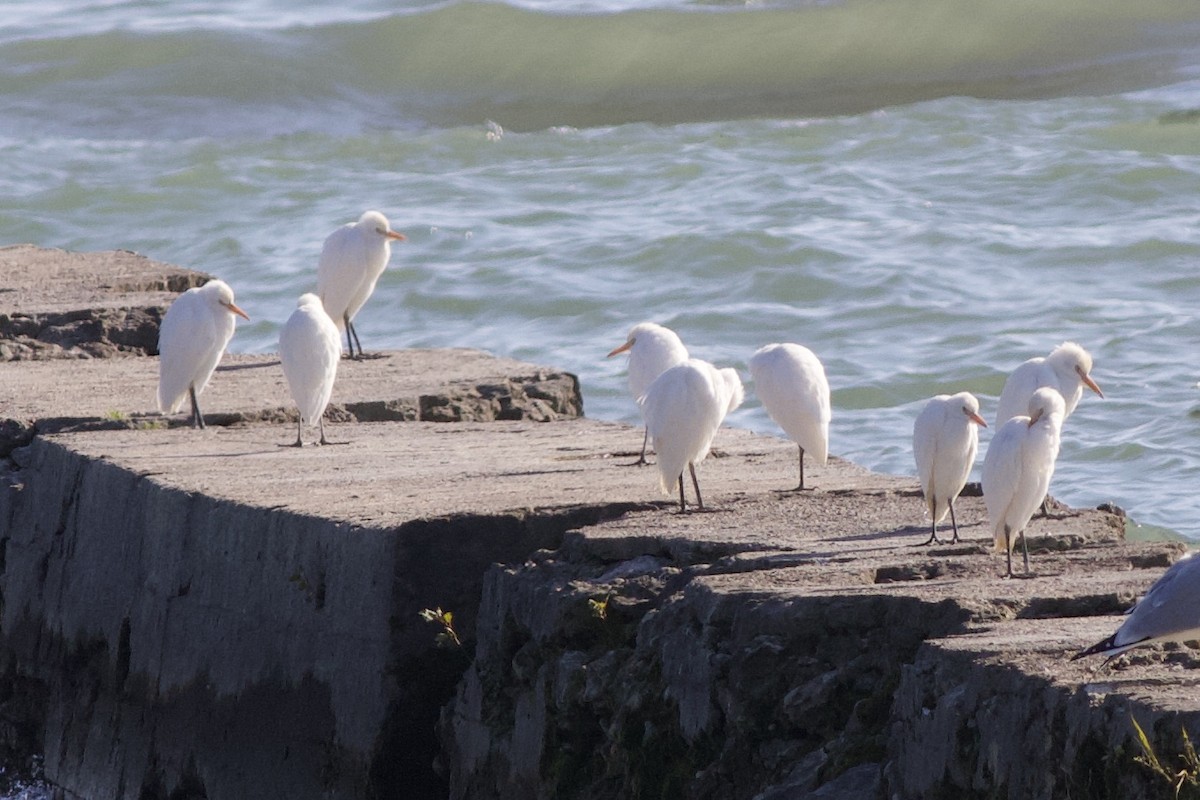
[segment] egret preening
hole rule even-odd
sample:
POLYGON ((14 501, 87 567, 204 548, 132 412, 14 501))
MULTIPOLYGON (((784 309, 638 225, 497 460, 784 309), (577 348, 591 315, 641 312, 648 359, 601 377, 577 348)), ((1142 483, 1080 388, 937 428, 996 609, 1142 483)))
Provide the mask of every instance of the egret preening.
POLYGON ((323 415, 331 395, 340 358, 340 337, 336 326, 325 311, 318 296, 308 292, 299 298, 298 305, 282 329, 279 341, 279 353, 285 377, 299 413, 297 439, 294 446, 302 446, 302 431, 305 424, 318 424, 320 432, 320 444, 327 444, 323 424, 323 415))
MULTIPOLYGON (((678 336, 670 329, 651 322, 644 322, 634 326, 630 331, 625 343, 608 353, 608 358, 629 351, 628 372, 628 384, 635 401, 639 402, 654 379, 667 369, 688 360, 688 352, 678 336)), ((642 450, 636 465, 648 464, 645 458, 649 433, 644 434, 642 450)))
POLYGON ((234 314, 249 320, 248 315, 235 304, 233 290, 222 280, 212 280, 202 286, 187 290, 172 302, 162 320, 159 336, 159 371, 158 404, 161 412, 176 413, 186 398, 190 398, 192 411, 190 420, 193 428, 206 428, 196 398, 204 390, 235 330, 234 314))
POLYGON ((742 383, 735 370, 730 368, 718 369, 708 362, 697 359, 690 359, 664 371, 650 385, 640 401, 648 432, 657 453, 662 491, 669 494, 678 483, 681 513, 686 510, 683 480, 683 470, 688 468, 696 494, 697 508, 704 509, 694 466, 709 453, 712 440, 726 415, 740 405, 744 398, 742 383))
POLYGON ((1200 639, 1200 559, 1188 553, 1168 569, 1137 603, 1113 635, 1073 656, 1072 660, 1101 652, 1111 658, 1134 647, 1164 641, 1190 641, 1200 639))
POLYGON ((386 217, 378 211, 364 212, 357 222, 344 225, 328 236, 324 243, 319 260, 317 291, 327 313, 339 329, 345 329, 350 358, 355 358, 354 347, 358 348, 358 358, 362 358, 363 352, 352 320, 372 293, 390 258, 392 241, 404 241, 405 236, 392 230, 386 217))
POLYGON ((952 544, 960 540, 953 508, 953 503, 963 489, 976 458, 978 447, 978 427, 988 427, 979 413, 979 401, 967 391, 953 395, 938 395, 929 400, 914 423, 913 448, 921 487, 931 519, 931 534, 925 545, 937 542, 937 525, 949 512, 953 530, 952 544))
POLYGON ((1081 346, 1072 342, 1065 342, 1054 349, 1048 356, 1029 359, 1017 367, 1007 378, 998 401, 996 423, 997 427, 1015 416, 1026 414, 1029 401, 1036 390, 1042 387, 1056 388, 1064 400, 1064 419, 1072 413, 1080 400, 1085 386, 1103 398, 1102 390, 1091 377, 1093 362, 1091 355, 1081 346))
POLYGON ((791 343, 765 345, 754 353, 749 363, 749 369, 755 385, 755 392, 769 415, 799 447, 799 490, 805 490, 804 459, 806 452, 819 466, 827 463, 829 426, 831 417, 830 389, 822 363, 807 347, 791 343))
POLYGON ((1021 534, 1026 576, 1029 574, 1028 548, 1023 531, 1045 496, 1054 468, 1059 448, 1061 427, 1065 411, 1064 399, 1055 388, 1043 387, 1035 392, 1028 405, 1028 416, 1016 416, 1004 423, 996 432, 989 445, 982 468, 982 488, 996 548, 1005 552, 1007 559, 1007 576, 1012 577, 1012 549, 1017 535, 1021 534))

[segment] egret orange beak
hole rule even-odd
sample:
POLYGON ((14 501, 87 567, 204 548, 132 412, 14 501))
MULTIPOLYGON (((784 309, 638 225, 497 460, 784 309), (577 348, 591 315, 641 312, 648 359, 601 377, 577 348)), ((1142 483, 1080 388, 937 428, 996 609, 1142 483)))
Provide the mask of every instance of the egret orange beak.
POLYGON ((1040 418, 1044 414, 1043 410, 1039 408, 1030 418, 1029 427, 1032 427, 1040 418))
POLYGON ((977 413, 969 413, 968 418, 973 422, 985 428, 988 427, 986 421, 977 413))
POLYGON ((389 229, 377 229, 380 234, 389 239, 400 241, 406 240, 405 235, 389 229))
POLYGON ((242 317, 243 318, 248 321, 250 321, 250 317, 241 309, 234 303, 231 302, 226 306, 230 312, 242 317))
POLYGON ((625 342, 625 343, 609 352, 606 357, 611 357, 628 351, 634 344, 633 340, 630 340, 625 342))
POLYGON ((1102 398, 1105 398, 1100 388, 1089 375, 1083 374, 1082 371, 1079 371, 1080 376, 1084 384, 1102 398))

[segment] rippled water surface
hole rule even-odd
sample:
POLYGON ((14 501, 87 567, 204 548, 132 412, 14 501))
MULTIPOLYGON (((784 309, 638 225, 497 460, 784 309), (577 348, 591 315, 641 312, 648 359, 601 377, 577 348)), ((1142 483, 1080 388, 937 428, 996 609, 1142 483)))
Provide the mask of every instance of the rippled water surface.
MULTIPOLYGON (((637 421, 620 360, 603 359, 637 321, 654 320, 676 329, 695 355, 743 370, 754 348, 774 340, 803 342, 823 358, 834 392, 831 452, 884 472, 912 474, 911 424, 925 397, 965 389, 977 392, 990 419, 1007 371, 1069 338, 1090 348, 1106 399, 1086 396, 1068 423, 1052 492, 1076 506, 1115 502, 1145 526, 1200 538, 1200 357, 1195 312, 1200 300, 1200 7, 1176 2, 981 2, 967 16, 958 0, 738 5, 666 2, 358 3, 351 10, 321 2, 177 3, 152 14, 139 2, 0 4, 0 240, 80 250, 126 248, 228 279, 254 323, 240 326, 233 349, 270 352, 298 294, 313 288, 320 243, 333 227, 378 207, 408 236, 356 324, 367 348, 470 346, 572 370, 581 377, 589 417, 637 421)), ((752 393, 730 424, 775 432, 752 393)))

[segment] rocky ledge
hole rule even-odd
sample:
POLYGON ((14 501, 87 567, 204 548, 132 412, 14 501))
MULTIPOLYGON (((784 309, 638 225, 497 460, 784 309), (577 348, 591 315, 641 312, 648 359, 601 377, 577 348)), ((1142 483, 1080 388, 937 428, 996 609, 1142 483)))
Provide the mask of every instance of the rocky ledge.
POLYGON ((328 433, 340 446, 295 448, 281 370, 270 356, 230 357, 203 398, 211 428, 193 432, 153 413, 154 359, 50 360, 0 364, 0 411, 22 435, 9 441, 0 490, 0 751, 9 765, 35 754, 63 798, 196 798, 713 798, 1162 797, 1166 780, 1137 761, 1136 719, 1169 769, 1200 730, 1191 648, 1167 646, 1103 663, 1066 658, 1113 631, 1123 610, 1183 551, 1181 544, 1125 542, 1126 521, 1116 511, 1056 508, 1030 527, 1035 578, 1009 581, 989 545, 980 498, 964 496, 957 507, 966 541, 929 548, 914 480, 876 475, 838 459, 808 473, 814 490, 794 494, 795 447, 789 442, 726 428, 699 472, 710 510, 678 515, 650 469, 631 467, 641 432, 581 418, 578 383, 557 370, 457 350, 395 353, 341 366, 328 433), (463 646, 442 647, 422 609, 449 609, 463 646))

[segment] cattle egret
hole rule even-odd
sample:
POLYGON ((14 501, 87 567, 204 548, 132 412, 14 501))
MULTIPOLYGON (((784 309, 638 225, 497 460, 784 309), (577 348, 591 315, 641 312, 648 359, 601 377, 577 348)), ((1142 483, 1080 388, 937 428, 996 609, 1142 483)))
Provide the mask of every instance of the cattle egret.
POLYGON ((372 293, 390 258, 392 241, 404 241, 405 236, 392 230, 386 217, 378 211, 366 211, 357 222, 343 225, 328 236, 324 243, 319 260, 317 291, 327 313, 339 328, 346 331, 348 352, 351 358, 362 358, 363 352, 352 320, 372 293), (355 344, 358 349, 358 357, 354 353, 355 344))
POLYGON ((1058 452, 1064 409, 1063 397, 1055 389, 1044 387, 1037 390, 1029 402, 1029 415, 1013 417, 998 429, 989 445, 982 468, 982 488, 996 548, 1005 552, 1007 559, 1007 576, 1012 577, 1012 548, 1018 533, 1022 538, 1026 577, 1029 575, 1028 548, 1023 531, 1044 497, 1053 473, 1058 452))
POLYGON ((979 401, 967 391, 952 395, 938 395, 929 400, 914 423, 913 446, 919 480, 931 520, 931 534, 925 545, 937 542, 937 525, 949 512, 953 530, 952 544, 960 540, 952 504, 963 489, 975 461, 978 448, 978 427, 988 427, 979 413, 979 401))
MULTIPOLYGON (((651 322, 643 322, 632 327, 625 343, 608 353, 609 358, 625 352, 629 352, 628 371, 628 385, 635 401, 639 403, 651 383, 665 370, 687 360, 688 352, 678 336, 670 329, 651 322)), ((641 453, 635 465, 647 465, 646 456, 648 430, 644 435, 641 453)))
POLYGON ((176 413, 186 397, 190 398, 192 410, 190 420, 192 428, 206 428, 197 398, 207 385, 235 329, 234 313, 249 321, 248 315, 234 303, 234 293, 226 283, 220 280, 212 280, 200 287, 188 289, 172 303, 162 320, 159 337, 159 371, 158 404, 161 412, 176 413))
POLYGON ((1047 356, 1030 359, 1018 366, 1006 380, 998 402, 996 425, 1000 426, 1010 418, 1027 413, 1029 400, 1038 388, 1047 387, 1057 389, 1065 403, 1064 420, 1073 412, 1081 398, 1084 385, 1103 398, 1103 394, 1100 388, 1090 376, 1093 364, 1092 356, 1080 345, 1068 341, 1058 346, 1047 356))
POLYGON ((289 389, 299 411, 297 439, 293 446, 302 447, 302 431, 305 424, 317 424, 320 431, 320 444, 327 444, 323 424, 323 414, 331 396, 340 355, 340 337, 336 326, 325 311, 318 296, 310 292, 299 297, 298 306, 288 319, 281 332, 279 342, 280 358, 289 389))
POLYGON ((1110 658, 1134 647, 1164 641, 1190 641, 1200 639, 1200 559, 1189 552, 1168 569, 1136 604, 1124 622, 1113 635, 1073 656, 1072 660, 1101 652, 1110 658))
POLYGON ((718 369, 708 362, 697 359, 690 359, 664 371, 648 387, 642 399, 642 408, 648 432, 657 453, 661 488, 667 494, 678 484, 681 512, 686 511, 683 477, 685 466, 690 473, 699 509, 704 509, 694 466, 708 454, 714 436, 727 414, 741 404, 744 395, 741 380, 732 368, 718 369))
POLYGON ((755 352, 748 364, 755 386, 755 392, 769 415, 799 447, 799 481, 797 491, 805 489, 804 458, 806 452, 819 466, 827 463, 829 426, 831 417, 830 388, 821 362, 809 349, 797 343, 768 344, 755 352))

